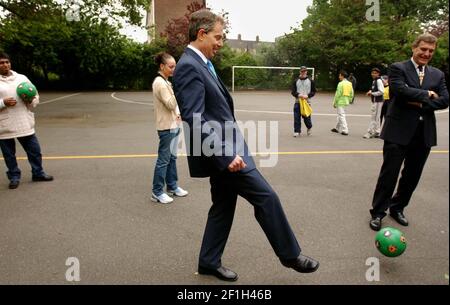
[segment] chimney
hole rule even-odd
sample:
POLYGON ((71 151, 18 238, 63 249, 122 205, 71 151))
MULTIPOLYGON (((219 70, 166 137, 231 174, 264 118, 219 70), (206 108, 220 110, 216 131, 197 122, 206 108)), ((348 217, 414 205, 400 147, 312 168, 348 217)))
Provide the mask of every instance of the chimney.
POLYGON ((241 41, 241 34, 238 34, 238 40, 241 41))
POLYGON ((259 43, 259 35, 257 35, 256 38, 256 43, 259 43))

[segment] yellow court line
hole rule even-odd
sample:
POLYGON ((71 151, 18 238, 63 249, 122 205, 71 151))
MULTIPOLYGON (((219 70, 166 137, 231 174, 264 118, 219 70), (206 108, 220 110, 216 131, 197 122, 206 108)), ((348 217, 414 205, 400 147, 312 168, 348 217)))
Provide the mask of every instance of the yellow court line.
MULTIPOLYGON (((278 155, 336 155, 343 154, 341 155, 352 154, 380 154, 383 152, 380 150, 370 150, 366 151, 322 151, 288 152, 260 152, 253 154, 257 156, 278 155)), ((128 155, 96 155, 74 156, 47 156, 42 158, 45 160, 65 160, 88 159, 103 159, 138 158, 153 158, 157 157, 157 154, 130 154, 128 155)), ((449 154, 449 150, 436 150, 430 152, 433 154, 449 154)), ((26 157, 18 157, 17 160, 26 160, 26 157)), ((186 154, 177 154, 181 157, 186 156, 186 154)))

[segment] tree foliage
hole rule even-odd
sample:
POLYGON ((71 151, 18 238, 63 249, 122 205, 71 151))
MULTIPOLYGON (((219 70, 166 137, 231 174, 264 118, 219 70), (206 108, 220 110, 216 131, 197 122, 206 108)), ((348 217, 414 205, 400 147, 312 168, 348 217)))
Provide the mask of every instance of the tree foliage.
MULTIPOLYGON (((5 16, 0 17, 0 47, 12 56, 13 69, 29 76, 42 88, 104 89, 108 88, 137 89, 148 88, 157 69, 153 60, 154 54, 166 48, 164 41, 158 40, 149 45, 135 42, 127 38, 119 33, 119 24, 115 23, 101 15, 100 11, 108 9, 107 5, 116 5, 119 1, 84 1, 85 5, 80 8, 81 14, 79 20, 69 21, 66 17, 68 1, 50 1, 46 0, 24 1, 15 0, 6 2, 0 0, 0 6, 7 9, 5 16)), ((121 5, 131 8, 126 13, 131 21, 135 17, 135 11, 140 7, 144 7, 149 1, 134 1, 122 0, 121 5)), ((116 8, 116 16, 124 19, 125 13, 116 8)))
MULTIPOLYGON (((139 89, 148 88, 157 68, 153 61, 154 54, 163 50, 168 51, 178 58, 189 41, 188 34, 189 14, 203 7, 194 3, 187 7, 185 16, 171 21, 166 28, 166 37, 155 40, 150 44, 135 43, 118 32, 123 21, 138 25, 142 20, 141 11, 149 6, 149 0, 0 0, 0 48, 11 55, 14 69, 29 76, 42 87, 52 88, 88 88, 97 89, 110 88, 139 89), (67 13, 75 8, 79 11, 78 18, 69 19, 67 13)), ((238 65, 297 66, 304 65, 316 68, 317 83, 320 88, 335 89, 338 71, 342 68, 358 76, 358 90, 367 90, 370 82, 370 69, 375 65, 385 70, 393 62, 406 59, 411 55, 411 43, 417 34, 427 30, 439 36, 438 47, 431 64, 448 72, 448 8, 446 0, 380 0, 380 22, 370 22, 366 20, 366 0, 314 0, 308 11, 308 17, 291 33, 278 40, 274 46, 264 46, 257 56, 247 53, 238 53, 225 46, 213 61, 218 72, 227 84, 231 86, 231 66, 238 65)), ((236 77, 237 85, 244 84, 258 87, 286 86, 286 74, 282 79, 268 70, 238 70, 236 77)), ((221 12, 224 18, 229 29, 228 13, 221 12)))
POLYGON ((134 25, 139 25, 141 22, 143 9, 147 10, 152 0, 31 0, 0 0, 0 7, 5 11, 7 15, 11 15, 22 20, 28 20, 33 19, 37 20, 41 17, 47 17, 54 14, 58 10, 63 13, 70 9, 79 11, 80 17, 98 21, 102 20, 117 21, 120 19, 134 25))
MULTIPOLYGON (((266 61, 271 64, 276 64, 294 66, 304 65, 315 67, 317 71, 319 86, 334 89, 338 71, 342 69, 355 73, 360 80, 368 80, 358 82, 358 89, 365 90, 370 81, 369 76, 371 67, 377 66, 385 70, 390 63, 408 58, 411 54, 411 41, 426 28, 443 22, 448 16, 447 1, 409 0, 386 0, 381 2, 379 23, 366 20, 366 12, 369 7, 364 0, 314 0, 312 5, 308 9, 308 17, 303 20, 300 28, 293 29, 293 33, 287 35, 277 42, 275 50, 267 52, 266 61)), ((445 52, 445 44, 441 44, 438 48, 442 48, 441 52, 445 52)))
MULTIPOLYGON (((186 13, 182 17, 170 19, 162 36, 162 37, 167 39, 168 50, 170 54, 176 58, 179 58, 183 52, 184 48, 189 44, 189 23, 190 15, 195 12, 206 7, 194 0, 193 2, 186 7, 186 13)), ((228 32, 229 22, 228 17, 228 13, 223 11, 218 14, 225 20, 225 34, 229 33, 228 32)))
POLYGON ((186 13, 181 17, 170 20, 169 21, 165 29, 165 33, 161 34, 167 39, 168 50, 170 54, 176 58, 180 57, 183 52, 184 48, 189 44, 189 37, 188 33, 189 23, 189 18, 192 13, 201 9, 205 8, 203 5, 195 1, 194 1, 186 7, 186 13))

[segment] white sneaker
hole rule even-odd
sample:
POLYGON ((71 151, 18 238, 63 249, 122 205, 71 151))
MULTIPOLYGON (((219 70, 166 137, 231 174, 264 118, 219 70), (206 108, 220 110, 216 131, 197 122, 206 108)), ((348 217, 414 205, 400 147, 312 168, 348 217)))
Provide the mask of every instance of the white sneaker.
POLYGON ((188 191, 185 190, 180 187, 178 187, 174 190, 168 190, 168 194, 169 193, 172 195, 179 197, 184 197, 188 195, 188 191))
POLYGON ((371 135, 373 134, 367 133, 362 137, 366 139, 372 138, 375 136, 371 135))
POLYGON ((300 134, 298 132, 294 132, 293 135, 293 137, 298 137, 300 134))
POLYGON ((160 194, 162 195, 157 196, 153 193, 152 192, 151 200, 155 202, 159 202, 163 204, 167 204, 173 202, 173 198, 169 197, 166 193, 160 194))
POLYGON ((311 131, 312 128, 308 129, 307 130, 307 135, 310 136, 312 135, 312 129, 311 131))

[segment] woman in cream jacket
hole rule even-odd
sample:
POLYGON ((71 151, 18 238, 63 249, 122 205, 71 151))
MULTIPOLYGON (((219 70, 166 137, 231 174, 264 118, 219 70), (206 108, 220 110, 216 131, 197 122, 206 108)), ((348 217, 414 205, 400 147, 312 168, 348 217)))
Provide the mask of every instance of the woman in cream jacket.
POLYGON ((154 100, 154 107, 156 126, 159 138, 158 158, 157 159, 154 172, 152 195, 151 199, 156 202, 165 203, 170 203, 174 200, 168 194, 164 192, 164 185, 167 184, 167 192, 175 196, 182 197, 186 196, 188 192, 178 186, 178 181, 176 163, 177 156, 176 152, 178 144, 178 136, 180 132, 180 126, 181 121, 180 114, 175 96, 171 84, 167 78, 172 77, 176 64, 175 60, 169 53, 159 53, 155 58, 156 63, 159 67, 159 74, 155 79, 152 85, 154 100))

